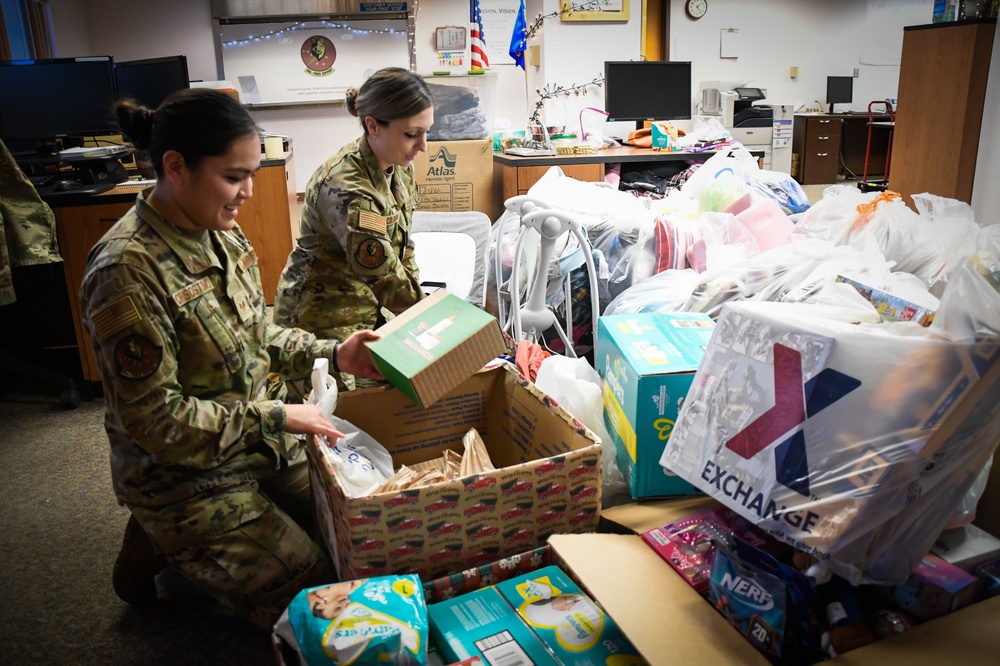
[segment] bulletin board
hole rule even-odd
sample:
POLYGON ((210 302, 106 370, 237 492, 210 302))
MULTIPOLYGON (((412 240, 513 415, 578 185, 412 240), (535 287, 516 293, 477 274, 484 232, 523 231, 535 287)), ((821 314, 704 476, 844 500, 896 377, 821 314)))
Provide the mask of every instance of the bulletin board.
POLYGON ((229 23, 220 26, 220 39, 225 79, 239 90, 242 101, 248 105, 310 103, 343 101, 348 88, 360 86, 375 70, 392 66, 409 68, 410 58, 407 23, 405 19, 366 19, 333 21, 290 21, 270 23, 229 23))

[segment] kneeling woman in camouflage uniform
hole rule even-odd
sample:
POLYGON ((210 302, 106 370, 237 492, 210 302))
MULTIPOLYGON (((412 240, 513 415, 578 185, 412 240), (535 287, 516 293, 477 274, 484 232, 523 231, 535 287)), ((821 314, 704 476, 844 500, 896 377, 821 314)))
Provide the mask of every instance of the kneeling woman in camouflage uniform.
POLYGON ((157 174, 156 186, 138 195, 136 204, 92 249, 81 290, 84 319, 101 369, 115 493, 132 514, 114 574, 115 591, 130 604, 156 599, 154 576, 168 562, 186 578, 216 597, 224 607, 267 629, 299 589, 335 580, 319 546, 302 527, 311 517, 308 472, 298 434, 340 435, 316 407, 265 399, 269 373, 306 373, 316 358, 330 358, 345 372, 379 378, 364 342, 378 336, 367 331, 338 342, 268 322, 256 254, 236 223, 239 206, 252 196, 253 176, 261 161, 258 128, 242 105, 219 91, 190 88, 168 98, 155 112, 125 100, 116 106, 121 128, 139 149, 149 149, 157 174))
MULTIPOLYGON (((365 134, 345 146, 316 170, 308 182, 300 222, 300 236, 282 274, 275 300, 274 320, 284 325, 300 327, 322 337, 344 340, 354 331, 372 329, 380 324, 381 307, 397 315, 422 297, 409 229, 417 198, 411 161, 427 148, 426 135, 433 123, 432 97, 422 77, 399 67, 377 70, 359 89, 348 89, 346 99, 347 111, 360 118, 365 134)), ((353 377, 343 376, 346 387, 353 388, 353 377)))

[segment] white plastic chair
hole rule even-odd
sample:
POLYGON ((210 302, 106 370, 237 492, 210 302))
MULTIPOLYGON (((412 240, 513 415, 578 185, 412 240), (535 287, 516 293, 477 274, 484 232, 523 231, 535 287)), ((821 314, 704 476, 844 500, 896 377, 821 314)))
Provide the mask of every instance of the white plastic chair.
POLYGON ((414 211, 410 233, 414 243, 415 258, 420 274, 421 283, 443 283, 449 292, 481 308, 485 306, 486 286, 486 260, 491 222, 488 216, 479 211, 455 212, 414 211))

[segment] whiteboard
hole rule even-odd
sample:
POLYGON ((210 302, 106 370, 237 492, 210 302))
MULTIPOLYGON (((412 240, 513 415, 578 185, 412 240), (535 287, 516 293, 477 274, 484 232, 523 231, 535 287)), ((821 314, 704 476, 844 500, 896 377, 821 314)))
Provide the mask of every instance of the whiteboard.
POLYGON ((347 88, 360 86, 375 70, 391 66, 409 68, 409 48, 406 19, 393 20, 289 21, 277 23, 228 23, 220 26, 220 38, 225 79, 233 84, 241 93, 241 100, 247 105, 343 101, 347 88))

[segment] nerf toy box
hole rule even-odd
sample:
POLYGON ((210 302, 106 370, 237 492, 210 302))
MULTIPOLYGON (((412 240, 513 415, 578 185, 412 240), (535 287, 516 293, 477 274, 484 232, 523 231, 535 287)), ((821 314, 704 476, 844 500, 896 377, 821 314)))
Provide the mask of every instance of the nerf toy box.
MULTIPOLYGON (((606 522, 629 533, 623 534, 596 533, 586 534, 554 535, 549 540, 553 561, 610 615, 639 653, 653 663, 702 664, 739 664, 749 666, 767 666, 771 663, 714 608, 643 541, 640 534, 668 522, 677 522, 717 503, 704 495, 621 505, 607 509, 602 515, 606 522)), ((1000 634, 994 630, 1000 618, 1000 597, 991 598, 904 630, 902 634, 876 642, 821 663, 834 665, 937 666, 954 662, 984 666, 994 664, 1000 647, 1000 634)), ((987 532, 1000 533, 1000 470, 995 466, 987 489, 980 501, 977 521, 987 532)))
POLYGON ((975 576, 957 567, 934 555, 927 555, 920 563, 905 583, 885 588, 886 594, 896 602, 900 609, 922 620, 928 620, 942 616, 969 605, 977 599, 978 581, 975 576))
POLYGON ((631 666, 645 663, 609 616, 556 566, 548 566, 531 573, 511 578, 496 585, 428 607, 432 636, 442 656, 454 662, 478 656, 488 663, 527 663, 560 665, 571 664, 616 664, 631 666))
POLYGON ((461 454, 464 436, 473 427, 480 435, 496 470, 400 491, 353 498, 347 493, 333 466, 330 449, 313 437, 307 440, 312 488, 324 541, 341 580, 378 575, 415 573, 426 579, 475 567, 543 545, 551 533, 595 531, 600 518, 602 479, 602 445, 595 435, 533 385, 523 380, 510 364, 477 373, 429 407, 422 410, 400 390, 387 386, 341 393, 334 414, 365 431, 390 452, 395 470, 441 457, 447 448, 461 454))
POLYGON ((462 299, 443 290, 438 290, 379 328, 381 339, 368 345, 379 369, 387 380, 422 407, 429 406, 487 363, 507 350, 496 318, 462 299))
POLYGON ((604 380, 604 421, 616 447, 617 461, 635 499, 692 494, 697 491, 690 483, 664 470, 659 462, 712 332, 715 323, 709 316, 698 313, 644 313, 606 316, 599 319, 598 348, 594 363, 604 380))

